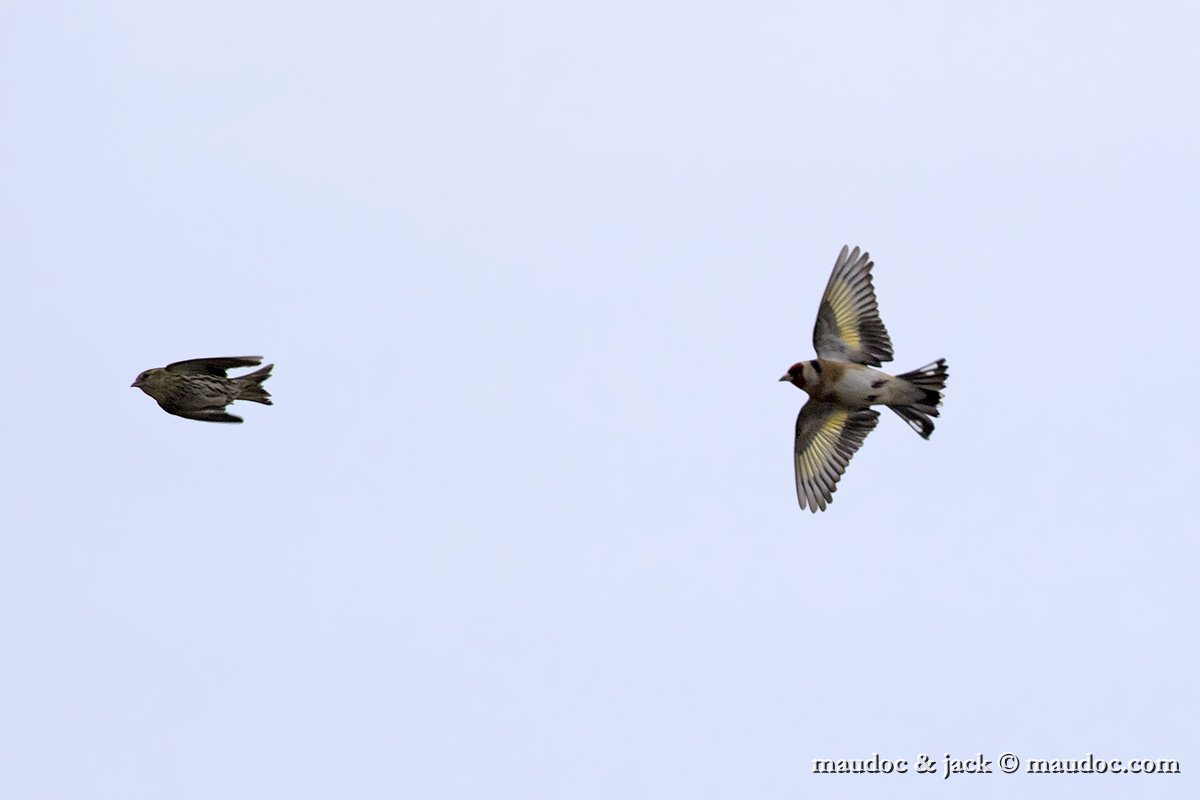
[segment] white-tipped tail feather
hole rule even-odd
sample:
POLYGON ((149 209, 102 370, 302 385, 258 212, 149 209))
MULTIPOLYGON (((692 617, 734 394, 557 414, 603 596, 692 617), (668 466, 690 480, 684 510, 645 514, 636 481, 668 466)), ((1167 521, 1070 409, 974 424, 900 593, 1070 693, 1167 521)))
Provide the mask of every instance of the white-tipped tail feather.
POLYGON ((931 417, 939 417, 938 407, 941 403, 948 373, 946 362, 943 358, 915 370, 895 376, 906 383, 912 388, 911 399, 903 404, 888 405, 899 416, 923 438, 928 439, 935 427, 931 417))

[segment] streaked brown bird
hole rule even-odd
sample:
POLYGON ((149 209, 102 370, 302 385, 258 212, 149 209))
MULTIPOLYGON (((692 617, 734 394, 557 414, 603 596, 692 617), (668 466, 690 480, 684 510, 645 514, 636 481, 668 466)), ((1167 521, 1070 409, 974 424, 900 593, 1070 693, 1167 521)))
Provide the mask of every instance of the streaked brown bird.
POLYGON ((161 408, 170 414, 190 419, 213 422, 240 423, 244 420, 225 411, 225 407, 237 399, 272 405, 269 393, 262 387, 262 383, 270 377, 273 364, 269 364, 255 372, 231 378, 225 373, 229 369, 257 366, 262 362, 262 356, 242 356, 185 360, 142 372, 130 386, 138 388, 157 401, 161 408))
POLYGON ((944 357, 910 372, 894 376, 874 368, 893 359, 893 345, 879 314, 871 272, 873 265, 868 252, 842 247, 819 307, 813 338, 817 359, 795 363, 779 380, 792 383, 810 396, 796 419, 794 461, 797 494, 800 506, 814 511, 825 510, 850 459, 879 421, 879 413, 870 406, 886 405, 926 440, 935 428, 932 417, 938 417, 948 372, 944 357))

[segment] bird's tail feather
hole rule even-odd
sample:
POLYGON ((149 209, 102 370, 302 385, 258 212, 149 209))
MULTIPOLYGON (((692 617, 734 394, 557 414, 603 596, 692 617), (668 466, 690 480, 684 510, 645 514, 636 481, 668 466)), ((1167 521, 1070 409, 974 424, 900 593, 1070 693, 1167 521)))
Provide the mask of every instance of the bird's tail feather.
POLYGON ((256 402, 267 405, 273 404, 269 394, 261 384, 270 377, 274 364, 269 364, 254 372, 234 379, 238 389, 237 399, 256 402))
POLYGON ((888 406, 923 438, 928 439, 935 427, 931 417, 939 416, 938 407, 941 403, 948 374, 945 358, 936 361, 909 372, 901 374, 895 377, 906 381, 919 391, 920 395, 908 404, 888 406))
POLYGON ((911 428, 927 440, 936 427, 929 416, 913 407, 909 406, 902 406, 892 405, 888 407, 902 418, 911 428))

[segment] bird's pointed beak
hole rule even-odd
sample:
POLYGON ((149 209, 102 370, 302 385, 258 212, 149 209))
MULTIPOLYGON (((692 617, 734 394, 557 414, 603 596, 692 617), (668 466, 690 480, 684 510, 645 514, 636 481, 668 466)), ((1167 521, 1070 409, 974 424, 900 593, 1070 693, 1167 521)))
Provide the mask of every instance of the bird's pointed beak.
POLYGON ((786 374, 779 378, 780 383, 781 382, 791 381, 791 376, 787 374, 786 374))
POLYGON ((139 386, 139 383, 136 379, 134 382, 130 384, 130 388, 135 388, 139 386))

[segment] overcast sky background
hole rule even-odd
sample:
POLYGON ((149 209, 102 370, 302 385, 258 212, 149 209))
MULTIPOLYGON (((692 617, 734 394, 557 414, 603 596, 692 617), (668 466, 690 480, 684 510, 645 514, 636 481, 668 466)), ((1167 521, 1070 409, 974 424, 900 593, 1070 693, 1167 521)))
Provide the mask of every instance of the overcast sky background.
POLYGON ((424 2, 36 2, 0 1, 0 321, 6 378, 0 487, 0 796, 7 798, 489 798, 1063 797, 1197 796, 1196 381, 1199 12, 1189 3, 424 2), (827 513, 798 509, 791 467, 793 422, 804 395, 776 378, 809 356, 816 306, 840 246, 871 251, 880 305, 903 372, 944 355, 951 366, 944 413, 928 443, 888 413, 851 464, 827 513), (272 407, 238 403, 241 427, 171 418, 129 384, 141 370, 184 358, 245 354, 276 362, 272 407), (814 776, 812 759, 941 756, 1181 759, 1176 776, 814 776))

